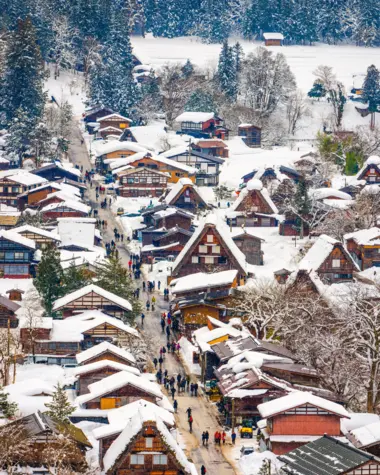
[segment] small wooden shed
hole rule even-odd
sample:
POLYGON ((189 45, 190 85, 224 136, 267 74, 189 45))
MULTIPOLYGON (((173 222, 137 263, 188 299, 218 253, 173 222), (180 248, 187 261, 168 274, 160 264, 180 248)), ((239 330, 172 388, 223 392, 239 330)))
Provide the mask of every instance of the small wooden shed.
POLYGON ((268 32, 263 34, 264 40, 265 42, 265 46, 282 46, 283 44, 284 38, 283 34, 275 32, 268 32))

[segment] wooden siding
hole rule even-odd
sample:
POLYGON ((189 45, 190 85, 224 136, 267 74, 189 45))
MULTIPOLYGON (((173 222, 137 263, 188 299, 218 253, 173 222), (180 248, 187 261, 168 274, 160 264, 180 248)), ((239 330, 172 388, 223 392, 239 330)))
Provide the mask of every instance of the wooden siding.
POLYGON ((336 283, 348 281, 352 281, 353 273, 356 270, 351 259, 348 258, 339 245, 335 245, 333 250, 327 258, 317 270, 318 275, 324 283, 336 283), (334 267, 335 261, 339 261, 340 265, 339 267, 334 267))
POLYGON ((182 189, 179 195, 172 200, 169 204, 178 208, 193 210, 200 209, 204 209, 208 206, 199 195, 194 189, 194 188, 186 184, 182 189))
POLYGON ((245 256, 248 263, 255 265, 263 265, 263 253, 261 249, 261 239, 255 237, 248 234, 244 234, 246 235, 237 236, 233 239, 238 248, 242 251, 245 256))
POLYGON ((164 163, 157 161, 149 157, 143 157, 145 158, 136 161, 129 164, 130 166, 151 168, 164 173, 169 173, 170 177, 168 179, 168 183, 176 183, 181 178, 190 178, 194 183, 195 179, 195 175, 190 175, 185 171, 176 167, 173 160, 173 166, 168 165, 164 163))
POLYGON ((259 190, 250 190, 246 195, 242 201, 238 206, 235 211, 240 212, 244 212, 248 216, 252 216, 256 213, 270 214, 274 213, 259 190))
POLYGON ((121 407, 125 405, 138 400, 143 399, 149 402, 156 403, 156 397, 140 388, 135 387, 129 384, 124 386, 87 402, 84 404, 85 408, 90 409, 100 409, 106 406, 110 408, 121 407))
POLYGON ((111 367, 108 367, 100 369, 81 375, 79 375, 78 380, 78 389, 79 395, 85 394, 89 393, 88 386, 105 378, 113 374, 120 372, 120 369, 115 369, 111 367))
POLYGON ((319 415, 307 414, 304 415, 300 414, 291 415, 285 414, 276 415, 272 420, 272 428, 270 432, 271 435, 302 435, 309 436, 318 435, 322 436, 325 434, 332 436, 340 436, 340 417, 332 414, 317 414, 319 415))
POLYGON ((373 266, 380 267, 380 245, 376 245, 368 246, 359 245, 352 239, 347 240, 347 248, 354 260, 359 266, 361 270, 365 270, 373 266))

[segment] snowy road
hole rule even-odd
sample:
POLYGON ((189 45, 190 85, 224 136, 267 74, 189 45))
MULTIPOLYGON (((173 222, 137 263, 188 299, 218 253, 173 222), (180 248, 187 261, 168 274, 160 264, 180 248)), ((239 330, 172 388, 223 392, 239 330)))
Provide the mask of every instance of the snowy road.
MULTIPOLYGON (((180 442, 189 459, 194 462, 199 470, 202 464, 207 468, 207 475, 229 475, 242 473, 235 466, 233 467, 228 463, 223 455, 221 448, 215 447, 212 441, 214 432, 223 429, 218 423, 216 416, 217 412, 204 394, 196 398, 186 393, 177 396, 179 408, 176 418, 180 442), (189 434, 186 410, 188 406, 192 408, 194 421, 193 428, 193 434, 189 434), (201 447, 201 433, 206 430, 210 432, 210 442, 209 447, 201 447)), ((160 319, 161 312, 168 312, 168 302, 164 301, 163 296, 158 292, 153 293, 157 301, 155 311, 144 312, 146 316, 143 331, 148 337, 150 344, 150 358, 159 357, 159 349, 167 344, 166 334, 161 332, 160 319)), ((109 208, 105 209, 100 209, 100 199, 96 203, 95 192, 96 183, 92 188, 88 187, 85 198, 89 201, 92 208, 98 209, 99 219, 107 220, 108 224, 107 229, 101 231, 105 242, 110 242, 113 238, 113 228, 118 228, 123 231, 109 208)), ((81 141, 82 137, 79 129, 75 127, 72 134, 69 155, 70 161, 76 165, 83 166, 84 171, 89 170, 93 167, 90 163, 86 146, 81 141)), ((185 375, 184 367, 178 359, 172 355, 166 355, 163 368, 168 370, 169 376, 180 374, 185 375)), ((129 254, 123 243, 117 243, 120 258, 125 266, 128 266, 129 254)), ((144 309, 148 294, 140 289, 140 296, 144 309)), ((223 451, 228 451, 227 445, 223 451)), ((141 281, 136 281, 139 285, 141 285, 141 281)), ((149 294, 150 301, 153 294, 149 294)), ((138 324, 142 324, 139 319, 138 324)))

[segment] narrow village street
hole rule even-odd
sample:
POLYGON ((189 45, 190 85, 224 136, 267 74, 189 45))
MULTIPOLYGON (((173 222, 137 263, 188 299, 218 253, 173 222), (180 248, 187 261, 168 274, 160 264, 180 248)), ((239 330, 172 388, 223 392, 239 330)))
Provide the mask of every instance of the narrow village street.
MULTIPOLYGON (((216 447, 213 441, 213 436, 216 430, 223 430, 217 420, 217 410, 200 390, 198 397, 191 397, 188 392, 176 396, 178 403, 178 412, 176 416, 179 440, 190 460, 194 461, 199 471, 202 464, 207 468, 207 475, 223 475, 240 474, 236 459, 231 461, 230 452, 231 442, 229 436, 225 447, 216 447), (190 435, 186 411, 189 406, 192 410, 193 424, 193 433, 190 435), (203 447, 201 438, 202 432, 208 430, 210 438, 208 447, 203 447), (228 462, 223 454, 223 450, 227 454, 228 462)), ((145 315, 144 328, 141 328, 141 319, 136 322, 149 340, 150 352, 149 356, 151 360, 155 357, 159 358, 159 351, 167 342, 166 333, 162 332, 160 324, 161 312, 168 312, 168 302, 164 301, 163 296, 158 292, 153 292, 156 299, 156 310, 146 312, 145 304, 149 294, 140 288, 140 297, 145 315)), ((98 210, 98 219, 108 221, 107 229, 102 230, 102 235, 104 242, 110 242, 114 237, 113 231, 115 226, 122 234, 123 230, 109 207, 102 209, 99 204, 105 197, 101 194, 97 202, 95 189, 98 183, 93 180, 92 189, 88 186, 85 199, 92 208, 98 210)), ((69 159, 74 165, 83 166, 84 172, 93 168, 85 145, 82 141, 82 135, 76 126, 73 130, 69 154, 69 159)), ((170 377, 179 373, 182 375, 186 374, 184 367, 179 358, 171 354, 167 354, 162 368, 167 370, 170 377)), ((124 266, 128 267, 129 255, 125 242, 116 243, 120 258, 124 266)), ((170 400, 172 396, 167 393, 170 400)), ((141 284, 141 280, 135 283, 141 284)), ((152 293, 148 297, 152 299, 152 293)), ((194 382, 196 377, 192 375, 194 382)))

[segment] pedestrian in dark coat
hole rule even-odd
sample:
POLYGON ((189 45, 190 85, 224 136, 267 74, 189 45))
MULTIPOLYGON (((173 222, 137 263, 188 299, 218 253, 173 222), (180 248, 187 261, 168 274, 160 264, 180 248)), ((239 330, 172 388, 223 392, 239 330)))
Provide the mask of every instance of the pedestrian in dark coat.
POLYGON ((194 385, 195 384, 191 383, 190 388, 190 393, 192 397, 194 393, 194 385))
POLYGON ((174 400, 173 403, 174 412, 177 413, 178 405, 178 404, 177 400, 174 400))
POLYGON ((232 443, 234 446, 235 444, 236 438, 236 434, 233 430, 231 435, 232 443))
POLYGON ((193 419, 191 415, 188 419, 189 427, 189 432, 192 433, 192 429, 193 419))
POLYGON ((189 407, 186 411, 188 418, 190 417, 192 413, 192 409, 189 407))
POLYGON ((158 361, 157 358, 154 358, 153 361, 155 368, 157 368, 158 361))
POLYGON ((194 395, 197 396, 198 396, 197 391, 198 393, 198 383, 195 383, 194 386, 194 395))
POLYGON ((206 441, 205 432, 203 432, 201 438, 202 436, 202 445, 204 446, 206 441))
POLYGON ((209 433, 207 430, 205 433, 206 442, 206 446, 208 446, 209 437, 209 433))
POLYGON ((158 361, 160 366, 160 368, 161 368, 163 361, 163 359, 161 355, 158 361))
POLYGON ((204 465, 202 465, 201 468, 201 475, 206 475, 207 471, 204 465))
POLYGON ((174 384, 171 388, 171 393, 173 401, 174 399, 174 397, 176 390, 174 386, 174 384))

